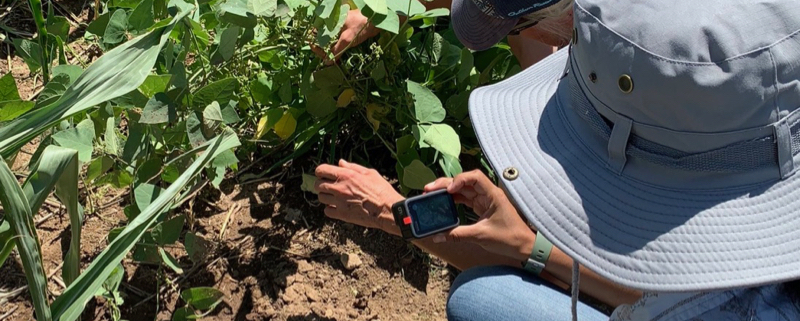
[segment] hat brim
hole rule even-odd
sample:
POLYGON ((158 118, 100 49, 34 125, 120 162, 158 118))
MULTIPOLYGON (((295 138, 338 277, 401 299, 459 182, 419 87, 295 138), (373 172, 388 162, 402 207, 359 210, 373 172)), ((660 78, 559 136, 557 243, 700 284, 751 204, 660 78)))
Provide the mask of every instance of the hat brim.
POLYGON ((575 91, 570 86, 580 75, 563 76, 569 60, 568 49, 563 49, 535 65, 502 82, 474 90, 469 99, 470 116, 484 153, 498 174, 510 167, 517 168, 518 178, 511 180, 498 177, 521 213, 561 250, 598 274, 624 286, 650 291, 695 291, 755 286, 800 278, 800 181, 797 174, 781 181, 774 180, 746 186, 737 186, 735 181, 729 182, 731 187, 710 189, 665 187, 613 172, 606 164, 607 148, 570 106, 575 103, 575 91))
POLYGON ((492 17, 483 13, 471 0, 453 0, 451 6, 451 19, 454 31, 457 37, 462 44, 470 49, 479 51, 489 49, 508 35, 520 19, 503 19, 492 17))

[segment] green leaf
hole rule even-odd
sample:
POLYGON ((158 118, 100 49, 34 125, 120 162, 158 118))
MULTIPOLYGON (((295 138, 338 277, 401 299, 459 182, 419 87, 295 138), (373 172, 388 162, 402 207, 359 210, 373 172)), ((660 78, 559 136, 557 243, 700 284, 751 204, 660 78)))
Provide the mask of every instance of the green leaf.
POLYGON ((407 135, 397 139, 396 143, 398 164, 404 167, 409 165, 412 161, 420 158, 416 148, 416 141, 413 135, 407 135))
POLYGON ((230 60, 233 56, 237 48, 237 40, 239 36, 240 28, 237 26, 233 25, 223 30, 221 34, 220 43, 217 49, 223 60, 224 61, 230 60))
POLYGON ((143 162, 137 169, 136 174, 136 180, 137 184, 139 184, 147 182, 161 173, 163 162, 160 157, 155 157, 143 162))
POLYGON ((459 159, 448 155, 442 155, 443 157, 439 160, 439 164, 443 171, 447 177, 453 177, 463 172, 459 159))
POLYGON ((196 263, 201 262, 203 258, 207 255, 209 250, 212 248, 212 244, 208 241, 192 232, 187 232, 185 236, 184 246, 188 254, 192 261, 196 263))
POLYGON ((190 320, 190 316, 194 316, 193 312, 187 307, 181 307, 183 308, 176 309, 172 317, 172 321, 185 321, 190 320))
MULTIPOLYGON (((377 28, 385 30, 395 34, 399 33, 400 22, 398 14, 393 11, 388 11, 385 16, 381 16, 374 18, 372 22, 377 28)), ((437 33, 433 33, 437 35, 437 33)))
POLYGON ((415 21, 413 20, 418 20, 426 18, 433 18, 440 17, 449 16, 450 13, 448 9, 444 8, 437 8, 435 9, 429 10, 423 13, 413 16, 408 20, 415 21))
POLYGON ((93 150, 93 140, 95 136, 95 132, 94 123, 89 119, 81 121, 76 127, 58 132, 52 135, 53 140, 60 146, 78 151, 79 155, 79 160, 83 163, 90 161, 93 150))
POLYGON ((153 0, 141 0, 132 12, 128 19, 128 23, 129 29, 138 32, 145 31, 155 23, 155 19, 153 5, 153 0))
POLYGON ((263 105, 271 105, 272 101, 271 99, 272 87, 272 79, 262 76, 250 82, 250 91, 252 96, 255 101, 263 105))
POLYGON ((422 141, 445 155, 448 155, 457 158, 461 152, 461 148, 460 139, 458 135, 452 127, 446 124, 434 124, 427 127, 423 136, 422 137, 422 141))
POLYGON ((134 192, 134 196, 135 202, 140 211, 144 211, 148 206, 162 194, 162 190, 160 187, 150 184, 145 183, 140 185, 135 188, 134 192))
POLYGON ((183 274, 184 272, 182 268, 180 268, 180 266, 178 262, 172 255, 167 252, 162 248, 158 248, 159 253, 162 259, 162 260, 167 266, 178 274, 183 274))
MULTIPOLYGON (((315 13, 318 17, 323 19, 327 19, 332 16, 333 13, 339 9, 341 5, 339 0, 321 0, 320 4, 315 8, 315 13)), ((338 19, 339 15, 338 14, 334 17, 338 19)))
POLYGON ((408 16, 412 16, 426 12, 426 7, 418 0, 391 0, 387 2, 389 9, 399 15, 408 16))
POLYGON ((206 151, 198 156, 189 168, 183 172, 177 180, 133 220, 124 229, 92 262, 73 284, 66 289, 52 304, 52 312, 55 319, 68 319, 77 318, 87 302, 93 297, 96 292, 120 261, 155 222, 157 217, 162 213, 173 206, 178 195, 202 170, 207 164, 223 151, 236 147, 240 144, 234 132, 226 131, 203 147, 206 151))
POLYGON ((0 122, 9 121, 14 119, 18 117, 26 112, 30 110, 35 106, 34 102, 18 100, 14 101, 4 101, 0 102, 0 122))
POLYGON ((100 36, 104 35, 106 30, 109 23, 112 12, 107 12, 97 17, 87 26, 86 31, 88 33, 100 36))
POLYGON ((224 121, 221 110, 220 105, 217 101, 214 101, 206 107, 203 112, 203 120, 208 121, 225 122, 224 121))
POLYGON ((211 135, 211 131, 205 124, 202 120, 202 116, 197 112, 191 112, 187 115, 186 124, 186 129, 190 144, 194 147, 199 146, 207 142, 208 139, 211 135))
POLYGON ((134 91, 145 79, 155 62, 163 45, 177 22, 184 18, 185 14, 175 18, 167 26, 155 29, 150 33, 126 42, 105 54, 92 64, 67 90, 56 102, 36 109, 17 118, 0 128, 0 155, 7 158, 38 135, 65 119, 94 107, 106 101, 114 99, 134 91))
POLYGON ((105 29, 103 37, 103 43, 110 44, 116 44, 122 42, 126 40, 127 18, 127 13, 122 9, 117 9, 112 15, 109 20, 108 24, 105 29))
POLYGON ((21 97, 19 95, 17 86, 12 74, 10 72, 0 78, 0 102, 6 101, 17 100, 21 100, 21 97))
POLYGON ((14 240, 19 254, 27 281, 28 290, 35 310, 37 319, 42 320, 52 320, 50 307, 48 306, 47 281, 46 275, 43 267, 41 249, 36 232, 30 205, 22 189, 18 184, 16 176, 12 172, 4 159, 0 156, 0 201, 5 211, 4 220, 8 221, 15 232, 14 240))
POLYGON ((107 154, 119 156, 121 145, 120 139, 117 133, 117 129, 115 121, 115 118, 112 116, 107 118, 106 128, 104 136, 103 144, 104 150, 107 154))
POLYGON ((3 266, 5 262, 15 247, 15 243, 13 241, 14 233, 7 221, 0 220, 0 266, 3 266))
POLYGON ((115 170, 99 178, 95 181, 95 185, 99 186, 108 185, 118 189, 128 188, 133 181, 131 174, 124 170, 115 170))
POLYGON ((48 105, 54 102, 62 96, 66 91, 70 85, 70 76, 66 74, 61 73, 54 76, 45 86, 42 91, 39 95, 37 99, 35 107, 39 107, 48 105))
POLYGON ((164 75, 148 75, 145 79, 143 83, 139 86, 139 90, 141 91, 143 95, 147 97, 151 97, 160 92, 165 92, 170 81, 172 76, 168 74, 164 75))
POLYGON ((383 16, 387 15, 388 11, 386 1, 384 0, 364 0, 364 2, 375 14, 383 16))
POLYGON ((336 105, 336 101, 332 97, 328 96, 324 93, 319 91, 313 91, 308 95, 306 97, 306 111, 314 117, 319 118, 323 118, 333 113, 337 109, 336 105))
POLYGON ((114 164, 114 160, 107 156, 101 156, 92 161, 89 165, 86 172, 86 180, 91 181, 99 177, 107 172, 112 168, 114 164))
POLYGON ((234 24, 244 28, 254 28, 257 24, 257 19, 253 13, 249 12, 247 0, 228 0, 219 6, 219 20, 225 22, 234 24))
MULTIPOLYGON (((349 10, 349 5, 341 5, 338 10, 333 10, 333 14, 329 17, 325 19, 325 25, 321 29, 317 36, 317 44, 322 48, 327 48, 332 40, 339 36, 347 17, 349 10)), ((338 5, 339 1, 333 1, 338 5)))
POLYGON ((342 73, 336 66, 332 66, 321 69, 313 73, 313 84, 318 88, 327 91, 337 91, 336 89, 340 87, 344 81, 342 73))
POLYGON ((157 124, 173 122, 177 119, 177 112, 175 104, 163 93, 157 93, 150 99, 142 112, 142 115, 139 122, 145 124, 157 124))
POLYGON ((194 107, 205 107, 215 101, 219 103, 226 103, 230 100, 234 100, 236 97, 234 96, 237 85, 236 79, 232 78, 226 78, 207 85, 196 92, 192 101, 194 107))
POLYGON ((47 32, 61 39, 62 43, 68 41, 69 31, 70 26, 68 21, 65 17, 61 16, 52 16, 47 18, 48 22, 46 28, 47 32))
POLYGON ((239 123, 240 119, 236 111, 237 107, 237 103, 232 100, 222 107, 221 111, 223 122, 230 125, 230 124, 239 123))
POLYGON ((28 66, 30 71, 34 72, 38 71, 41 66, 41 62, 43 59, 43 52, 41 47, 38 43, 25 39, 21 39, 17 38, 12 41, 15 47, 15 53, 21 57, 25 62, 28 66))
POLYGON ((68 86, 75 82, 80 76, 84 70, 80 66, 76 65, 58 65, 53 67, 51 71, 53 76, 56 76, 62 74, 67 75, 69 78, 68 86))
POLYGON ((278 2, 277 0, 248 0, 248 7, 249 11, 258 16, 269 17, 274 16, 277 8, 278 2))
POLYGON ((152 233, 153 237, 157 244, 162 246, 176 243, 178 241, 185 223, 185 219, 184 215, 178 215, 170 219, 157 225, 153 229, 152 233))
POLYGON ((210 310, 220 303, 224 297, 224 294, 218 290, 210 287, 197 287, 185 290, 181 294, 181 298, 189 305, 200 310, 210 310))
POLYGON ((158 248, 155 244, 143 242, 135 245, 133 249, 132 257, 134 261, 148 263, 157 264, 161 262, 161 258, 158 252, 158 248))
POLYGON ((441 102, 428 88, 424 87, 417 83, 410 80, 406 80, 408 92, 412 94, 414 99, 414 115, 418 122, 439 122, 443 121, 446 115, 446 111, 443 107, 441 102))
POLYGON ((318 193, 315 188, 315 184, 317 180, 316 176, 308 174, 303 173, 302 176, 302 181, 301 190, 306 192, 310 192, 315 194, 319 194, 318 193))
POLYGON ((419 160, 414 160, 407 166, 403 168, 404 175, 403 180, 403 184, 408 187, 414 189, 418 190, 422 190, 425 185, 435 180, 436 176, 433 171, 424 164, 419 160))

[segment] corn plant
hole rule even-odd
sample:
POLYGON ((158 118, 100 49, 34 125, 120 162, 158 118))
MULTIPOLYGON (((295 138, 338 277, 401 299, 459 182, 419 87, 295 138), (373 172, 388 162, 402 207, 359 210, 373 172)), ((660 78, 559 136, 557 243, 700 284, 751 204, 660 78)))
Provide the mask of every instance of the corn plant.
MULTIPOLYGON (((175 159, 185 161, 202 152, 168 188, 158 195, 152 195, 154 200, 127 226, 91 264, 82 274, 79 269, 80 233, 82 222, 82 209, 78 201, 79 166, 85 148, 81 144, 81 124, 88 124, 84 120, 76 127, 55 133, 52 138, 62 146, 46 145, 37 159, 31 166, 31 174, 21 186, 3 159, 11 156, 31 140, 61 122, 83 114, 99 105, 135 90, 145 81, 160 51, 164 46, 172 31, 191 12, 184 10, 166 23, 141 36, 111 50, 78 76, 66 90, 41 104, 18 115, 5 115, 11 119, 0 128, 0 200, 6 215, 0 219, 0 265, 6 259, 14 244, 18 250, 28 283, 29 290, 38 320, 76 320, 87 301, 95 295, 123 258, 134 246, 146 231, 155 225, 160 214, 174 206, 182 191, 201 173, 202 169, 216 158, 239 144, 235 134, 227 131, 175 159), (72 228, 72 239, 63 267, 64 280, 68 287, 50 306, 47 294, 45 274, 42 263, 41 248, 33 223, 33 214, 37 213, 45 199, 53 190, 60 201, 65 204, 72 228)), ((15 87, 13 93, 5 87, 3 106, 12 106, 21 104, 15 87)))

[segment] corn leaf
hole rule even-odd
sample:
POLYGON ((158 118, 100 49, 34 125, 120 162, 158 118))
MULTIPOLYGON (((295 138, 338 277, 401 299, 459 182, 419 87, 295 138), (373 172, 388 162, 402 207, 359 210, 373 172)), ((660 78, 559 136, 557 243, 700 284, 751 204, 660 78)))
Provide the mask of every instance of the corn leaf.
POLYGON ((0 156, 7 158, 35 137, 62 120, 93 107, 101 103, 124 95, 136 89, 146 78, 152 68, 161 49, 169 37, 170 33, 176 24, 189 13, 183 12, 175 17, 169 24, 123 44, 105 54, 87 69, 66 91, 58 100, 49 105, 38 108, 26 113, 3 126, 0 130, 0 156))
POLYGON ((46 148, 39 163, 23 186, 23 190, 30 205, 31 213, 36 213, 50 192, 55 188, 57 196, 66 207, 70 218, 71 230, 70 246, 65 259, 63 270, 63 279, 68 286, 79 275, 81 231, 82 223, 82 211, 78 203, 78 183, 79 167, 78 152, 72 149, 51 145, 46 148))
POLYGON ((10 254, 14 247, 14 243, 12 242, 14 234, 8 222, 0 219, 0 267, 2 267, 4 263, 10 254))
POLYGON ((205 145, 206 149, 177 180, 128 224, 125 228, 106 248, 62 295, 56 299, 52 306, 53 315, 55 320, 71 320, 80 315, 86 303, 91 299, 121 260, 133 247, 149 228, 155 225, 158 215, 171 208, 180 191, 184 189, 213 159, 224 152, 240 145, 235 133, 227 131, 221 135, 211 140, 205 145))
POLYGON ((16 178, 2 157, 0 157, 0 200, 6 212, 5 220, 9 222, 16 235, 14 238, 28 283, 31 298, 36 314, 37 320, 46 321, 52 320, 47 297, 46 278, 42 263, 39 240, 35 231, 31 208, 24 192, 18 183, 16 178))

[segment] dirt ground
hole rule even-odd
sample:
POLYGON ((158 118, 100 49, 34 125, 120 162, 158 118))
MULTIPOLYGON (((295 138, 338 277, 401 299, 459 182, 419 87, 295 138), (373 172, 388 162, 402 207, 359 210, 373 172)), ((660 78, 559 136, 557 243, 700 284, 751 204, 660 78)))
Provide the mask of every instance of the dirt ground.
MULTIPOLYGON (((204 237, 213 248, 203 263, 194 265, 181 245, 168 250, 179 260, 186 273, 182 276, 159 266, 138 263, 128 258, 123 261, 126 273, 121 290, 125 300, 120 312, 123 320, 170 320, 175 309, 180 307, 179 289, 201 286, 211 286, 225 293, 225 300, 205 320, 445 320, 444 308, 448 289, 456 271, 446 267, 443 261, 428 256, 399 238, 374 230, 370 230, 326 218, 314 200, 316 196, 300 191, 300 169, 289 169, 275 180, 240 186, 232 179, 226 180, 220 190, 209 188, 178 211, 195 217, 194 223, 184 227, 204 237), (229 219, 222 238, 219 232, 229 219), (164 284, 163 280, 172 280, 175 284, 164 284)), ((125 190, 92 190, 90 198, 96 200, 99 210, 87 214, 82 231, 82 264, 84 269, 106 247, 108 231, 125 224, 123 209, 131 199, 125 190)), ((35 218, 43 250, 45 270, 49 272, 49 289, 55 298, 64 290, 60 265, 69 243, 69 220, 64 209, 52 198, 35 218)), ((55 1, 59 14, 68 16, 73 25, 68 58, 72 64, 87 64, 97 58, 98 51, 83 41, 80 24, 91 19, 90 0, 55 1)), ((24 100, 35 97, 41 89, 41 80, 34 76, 8 43, 0 43, 0 75, 12 72, 24 100)), ((0 21, 20 34, 10 34, 0 30, 5 36, 18 37, 33 33, 33 24, 25 1, 10 1, 11 6, 0 7, 0 21)), ((0 301, 0 320, 31 320, 34 312, 25 290, 7 302, 0 301)), ((15 254, 0 269, 0 290, 10 291, 27 285, 18 259, 15 254)), ((102 299, 91 300, 82 320, 111 320, 110 309, 102 299)), ((18 156, 12 169, 23 178, 26 173, 28 162, 36 144, 28 144, 18 156)))
MULTIPOLYGON (((300 171, 288 168, 283 178, 258 184, 240 185, 231 180, 224 182, 220 190, 208 189, 178 212, 193 214, 195 224, 185 227, 204 237, 213 248, 203 264, 194 265, 181 245, 170 249, 186 272, 183 277, 154 265, 140 264, 129 259, 123 261, 126 270, 125 283, 121 288, 126 300, 121 307, 122 320, 169 320, 173 311, 181 304, 176 288, 211 286, 225 293, 225 300, 206 320, 445 320, 444 309, 449 286, 457 271, 447 268, 443 261, 428 256, 399 238, 383 233, 328 219, 322 213, 322 208, 313 204, 315 196, 300 191, 300 171), (178 280, 175 288, 157 280, 178 280), (219 231, 229 221, 221 239, 219 231), (342 256, 350 259, 346 266, 342 256)), ((43 248, 45 269, 50 272, 49 289, 55 296, 64 290, 59 267, 69 242, 69 221, 65 211, 54 202, 47 203, 35 219, 43 248)), ((130 199, 124 191, 95 190, 101 210, 87 216, 82 232, 82 258, 84 269, 106 245, 108 231, 125 223, 122 209, 130 199)), ((24 293, 0 306, 0 314, 6 320, 30 320, 33 309, 24 293)), ((0 288, 8 290, 24 286, 26 282, 18 260, 14 256, 0 270, 0 288)), ((110 320, 110 310, 102 300, 91 301, 83 320, 110 320)), ((24 173, 29 155, 35 149, 32 143, 19 155, 13 170, 24 173)))

